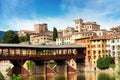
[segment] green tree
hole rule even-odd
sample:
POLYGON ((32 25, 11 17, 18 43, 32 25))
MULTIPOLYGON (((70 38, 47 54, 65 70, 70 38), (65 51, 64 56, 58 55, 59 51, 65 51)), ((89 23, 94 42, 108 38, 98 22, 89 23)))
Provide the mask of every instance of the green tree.
POLYGON ((35 64, 32 60, 28 60, 27 65, 28 70, 33 70, 34 69, 36 65, 35 64))
POLYGON ((24 35, 26 36, 19 36, 20 43, 21 42, 27 42, 28 41, 29 43, 30 39, 30 35, 28 34, 24 35))
POLYGON ((53 31, 53 39, 55 42, 57 37, 58 39, 58 35, 57 30, 54 26, 53 31))
POLYGON ((5 80, 5 79, 1 72, 0 73, 0 80, 5 80))
POLYGON ((30 35, 28 34, 26 34, 25 39, 25 41, 30 41, 30 35))
POLYGON ((114 59, 111 57, 105 57, 103 58, 99 58, 97 61, 97 67, 102 70, 108 69, 112 63, 113 65, 114 63, 114 59))
POLYGON ((9 66, 6 70, 6 72, 9 72, 12 68, 9 66))
POLYGON ((24 80, 22 76, 20 75, 16 75, 14 73, 10 79, 11 80, 24 80))
POLYGON ((27 65, 28 70, 30 71, 30 75, 32 75, 32 70, 35 69, 36 65, 35 64, 32 60, 28 60, 27 65))
POLYGON ((24 42, 25 40, 24 36, 19 36, 19 38, 20 42, 24 42))
POLYGON ((114 80, 116 79, 108 74, 102 73, 98 75, 98 79, 96 80, 114 80))
POLYGON ((17 34, 13 31, 11 30, 9 30, 5 32, 2 38, 2 43, 19 43, 19 39, 17 34))

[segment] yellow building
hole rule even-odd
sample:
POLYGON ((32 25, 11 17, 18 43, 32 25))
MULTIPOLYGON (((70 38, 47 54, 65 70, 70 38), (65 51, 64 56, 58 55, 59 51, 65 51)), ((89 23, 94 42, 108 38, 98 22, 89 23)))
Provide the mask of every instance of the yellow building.
POLYGON ((84 38, 76 39, 75 42, 77 45, 82 45, 86 47, 86 52, 85 63, 85 67, 86 65, 85 70, 87 71, 91 70, 92 66, 92 55, 91 42, 91 38, 89 37, 84 38))
POLYGON ((107 56, 106 55, 106 38, 103 36, 98 36, 100 37, 95 37, 91 39, 91 43, 92 53, 91 51, 92 59, 92 68, 93 66, 92 70, 97 70, 97 66, 96 68, 97 64, 97 62, 98 58, 103 57, 107 56))
POLYGON ((92 69, 92 71, 96 70, 100 70, 96 68, 98 67, 95 66, 97 66, 97 62, 98 58, 103 57, 107 56, 106 55, 106 38, 102 36, 97 36, 99 37, 88 37, 84 38, 76 39, 75 43, 79 45, 82 45, 86 47, 86 57, 85 62, 86 66, 85 70, 87 71, 91 71, 92 69))

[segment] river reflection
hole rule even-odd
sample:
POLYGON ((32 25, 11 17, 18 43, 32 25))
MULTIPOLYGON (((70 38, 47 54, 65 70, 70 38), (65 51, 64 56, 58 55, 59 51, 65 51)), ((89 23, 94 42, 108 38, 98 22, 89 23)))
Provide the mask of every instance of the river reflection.
POLYGON ((26 77, 25 76, 24 80, 118 80, 114 78, 112 74, 103 73, 91 72, 86 72, 84 73, 76 73, 62 74, 47 74, 47 78, 45 75, 37 75, 26 77))

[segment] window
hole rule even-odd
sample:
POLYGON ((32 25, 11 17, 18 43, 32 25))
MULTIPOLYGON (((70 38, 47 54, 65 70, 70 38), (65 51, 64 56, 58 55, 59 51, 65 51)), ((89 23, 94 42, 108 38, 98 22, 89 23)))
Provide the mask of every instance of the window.
POLYGON ((117 39, 117 42, 119 42, 119 39, 117 39))
POLYGON ((99 49, 101 47, 99 43, 98 46, 99 49))
POLYGON ((102 50, 102 53, 104 53, 104 50, 102 50))
POLYGON ((90 45, 88 45, 88 48, 90 48, 90 45))
POLYGON ((114 43, 114 40, 112 40, 112 43, 114 43))
POLYGON ((102 46, 103 47, 104 47, 103 43, 102 46))
POLYGON ((88 51, 88 54, 90 54, 90 51, 88 51))
POLYGON ((99 49, 98 53, 100 54, 101 52, 99 49))
POLYGON ((115 46, 112 46, 112 50, 115 50, 115 46))
POLYGON ((99 58, 101 58, 101 55, 99 55, 99 58))
POLYGON ((93 52, 94 56, 96 53, 95 49, 93 52))
POLYGON ((78 26, 76 26, 76 29, 78 29, 78 26))
POLYGON ((120 45, 117 46, 118 50, 120 50, 120 45))
POLYGON ((106 53, 108 53, 108 50, 106 50, 106 53))
POLYGON ((96 56, 94 56, 94 59, 96 59, 96 56))

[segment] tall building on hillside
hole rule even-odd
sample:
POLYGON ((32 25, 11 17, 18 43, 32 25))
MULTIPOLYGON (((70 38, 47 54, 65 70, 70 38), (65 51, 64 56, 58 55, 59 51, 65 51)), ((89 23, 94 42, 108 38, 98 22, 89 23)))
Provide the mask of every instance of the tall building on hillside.
POLYGON ((68 27, 64 30, 63 31, 63 36, 68 36, 73 34, 74 32, 74 28, 72 27, 68 27))
POLYGON ((42 34, 48 31, 47 24, 45 23, 41 24, 35 24, 34 27, 34 31, 36 31, 38 33, 42 34))
POLYGON ((30 43, 35 45, 46 44, 54 44, 56 43, 52 40, 52 36, 53 32, 48 30, 47 24, 43 23, 44 24, 35 24, 34 27, 34 31, 28 30, 20 30, 18 33, 19 36, 26 36, 24 35, 29 34, 30 36, 30 43))
POLYGON ((112 32, 112 34, 120 34, 120 26, 116 26, 118 27, 113 27, 110 29, 112 32))
POLYGON ((29 35, 34 34, 45 34, 43 33, 48 32, 47 24, 43 23, 44 24, 35 24, 34 27, 34 31, 30 30, 20 30, 18 33, 19 36, 25 36, 27 34, 31 34, 29 35))
POLYGON ((74 20, 75 24, 75 30, 79 32, 80 32, 82 27, 83 21, 80 17, 79 19, 76 19, 74 20))
POLYGON ((75 24, 75 30, 79 32, 93 31, 100 30, 100 25, 96 24, 96 22, 83 22, 83 21, 80 17, 79 19, 76 19, 74 20, 75 24))

